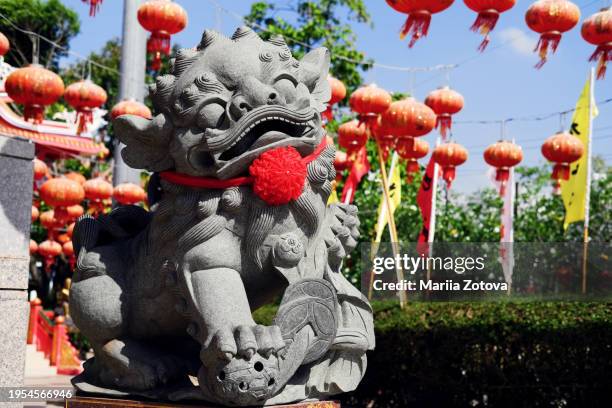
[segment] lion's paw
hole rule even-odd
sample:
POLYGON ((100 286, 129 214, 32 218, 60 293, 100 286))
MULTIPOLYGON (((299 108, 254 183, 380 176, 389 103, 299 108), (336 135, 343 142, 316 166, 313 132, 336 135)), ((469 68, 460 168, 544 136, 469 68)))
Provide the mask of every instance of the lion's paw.
POLYGON ((201 354, 201 358, 203 362, 211 362, 219 359, 229 361, 235 356, 239 356, 249 360, 257 353, 267 358, 271 355, 282 355, 286 346, 279 327, 258 325, 253 326, 247 325, 242 325, 234 328, 221 329, 216 332, 207 346, 203 347, 201 354))

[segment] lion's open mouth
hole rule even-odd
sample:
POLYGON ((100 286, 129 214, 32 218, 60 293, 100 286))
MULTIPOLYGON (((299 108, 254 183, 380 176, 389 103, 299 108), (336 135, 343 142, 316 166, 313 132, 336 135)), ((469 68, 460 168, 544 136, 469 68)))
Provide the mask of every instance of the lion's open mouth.
POLYGON ((313 128, 311 121, 302 121, 276 116, 269 116, 256 121, 246 128, 231 146, 219 156, 219 160, 228 161, 241 155, 248 151, 283 139, 289 137, 301 137, 311 131, 313 128))

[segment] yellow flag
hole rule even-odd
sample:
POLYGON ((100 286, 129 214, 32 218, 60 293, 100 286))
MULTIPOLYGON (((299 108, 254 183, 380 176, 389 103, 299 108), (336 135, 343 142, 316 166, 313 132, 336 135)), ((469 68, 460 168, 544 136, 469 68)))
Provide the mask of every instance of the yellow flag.
POLYGON ((585 150, 581 158, 570 165, 570 176, 569 180, 560 180, 562 195, 565 208, 565 214, 564 227, 566 230, 570 223, 585 220, 586 207, 588 203, 588 198, 590 181, 590 160, 591 156, 590 147, 590 141, 591 121, 599 114, 593 98, 592 83, 592 74, 585 85, 576 106, 572 119, 571 127, 569 132, 580 139, 583 143, 585 150))
MULTIPOLYGON (((391 164, 389 171, 389 187, 390 203, 392 215, 401 202, 401 184, 400 167, 398 163, 398 156, 396 152, 394 152, 392 157, 391 164)), ((376 229, 376 237, 374 242, 378 243, 381 241, 384 230, 388 222, 387 211, 384 194, 382 194, 378 210, 378 219, 376 229)))
POLYGON ((337 183, 334 179, 334 181, 332 181, 332 190, 327 203, 328 205, 339 202, 339 200, 337 192, 337 183))

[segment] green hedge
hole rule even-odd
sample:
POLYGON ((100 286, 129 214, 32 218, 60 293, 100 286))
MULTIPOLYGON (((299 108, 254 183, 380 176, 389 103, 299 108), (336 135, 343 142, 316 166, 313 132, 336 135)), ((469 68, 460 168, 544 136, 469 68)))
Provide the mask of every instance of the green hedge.
MULTIPOLYGON (((376 350, 369 354, 367 374, 357 391, 341 397, 344 407, 436 407, 440 406, 481 407, 487 406, 534 407, 612 406, 612 303, 598 302, 525 301, 521 302, 475 303, 460 302, 438 303, 412 303, 403 311, 391 303, 374 303, 377 340, 376 350)), ((256 320, 270 324, 275 312, 274 307, 256 311, 256 320)))

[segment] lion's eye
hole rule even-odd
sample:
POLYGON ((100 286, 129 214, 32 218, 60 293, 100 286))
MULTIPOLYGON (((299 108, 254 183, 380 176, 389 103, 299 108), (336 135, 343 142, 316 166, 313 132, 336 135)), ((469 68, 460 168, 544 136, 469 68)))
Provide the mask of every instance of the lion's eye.
POLYGON ((220 128, 223 124, 225 113, 225 108, 221 105, 217 103, 209 103, 202 107, 198 113, 197 122, 198 127, 203 128, 220 128))
POLYGON ((296 87, 294 83, 289 79, 285 78, 281 78, 274 84, 274 88, 278 90, 284 97, 286 102, 290 104, 295 101, 296 97, 296 87))

